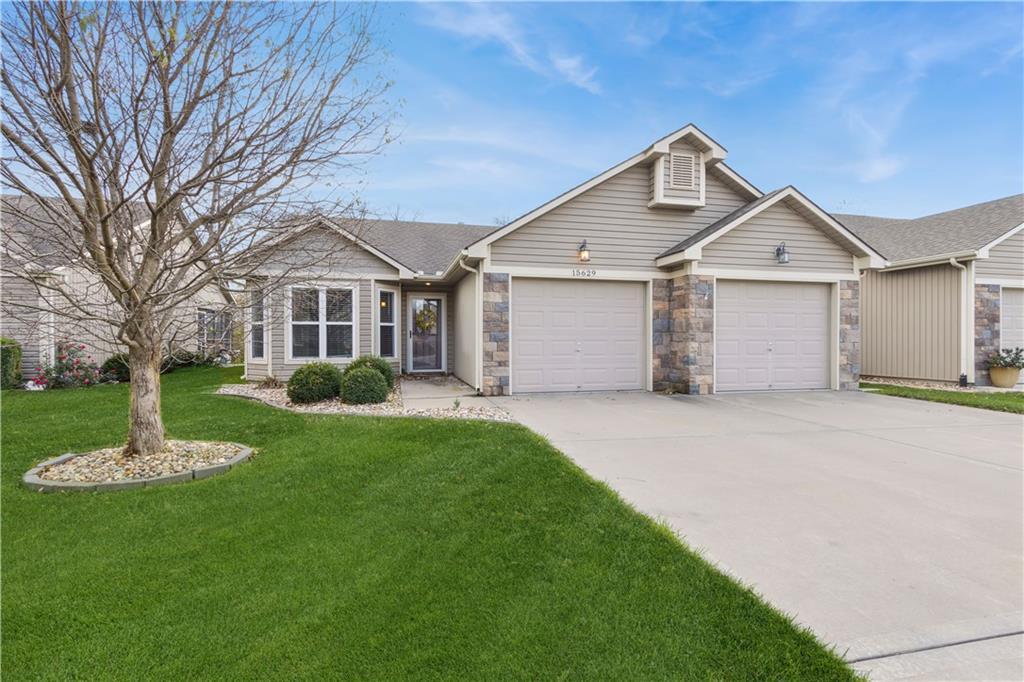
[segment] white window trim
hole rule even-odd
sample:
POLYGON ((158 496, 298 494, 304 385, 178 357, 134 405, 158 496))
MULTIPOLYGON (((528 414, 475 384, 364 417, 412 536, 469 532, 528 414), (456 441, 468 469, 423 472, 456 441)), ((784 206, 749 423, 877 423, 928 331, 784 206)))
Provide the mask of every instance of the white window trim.
POLYGON ((417 291, 407 293, 408 299, 406 309, 407 319, 409 323, 410 335, 412 330, 413 308, 414 300, 421 299, 437 298, 442 300, 442 313, 440 323, 441 335, 441 355, 442 365, 440 369, 426 370, 413 368, 413 343, 408 343, 407 348, 406 368, 409 373, 427 374, 432 373, 447 373, 447 329, 449 312, 448 307, 448 298, 445 292, 430 293, 432 292, 417 291))
POLYGON ((388 360, 399 360, 401 356, 401 325, 402 315, 401 296, 398 287, 386 285, 378 285, 375 292, 373 302, 374 348, 377 355, 388 360), (393 354, 388 356, 382 355, 380 347, 380 328, 384 324, 389 324, 394 327, 394 343, 393 354), (380 292, 389 292, 393 295, 392 311, 393 323, 380 323, 380 292))
POLYGON ((286 293, 284 322, 285 328, 285 356, 287 362, 299 364, 316 361, 325 361, 335 363, 346 364, 360 355, 359 330, 359 288, 356 283, 340 283, 325 285, 288 285, 286 293), (293 289, 314 289, 318 291, 318 306, 319 320, 315 322, 299 322, 293 323, 291 318, 293 294, 293 289), (293 356, 292 324, 316 325, 319 330, 319 356, 293 356), (326 291, 328 290, 349 290, 352 294, 352 322, 326 322, 326 291), (328 325, 351 325, 353 340, 351 356, 327 356, 327 329, 328 325))
POLYGON ((250 304, 248 313, 245 317, 245 356, 247 361, 253 361, 266 362, 268 347, 268 330, 269 321, 268 316, 269 312, 267 304, 268 298, 267 294, 261 290, 259 294, 263 301, 263 318, 262 322, 257 323, 253 321, 253 308, 250 304), (259 356, 252 355, 252 348, 251 344, 252 336, 252 327, 257 324, 261 325, 263 329, 263 353, 259 356))
POLYGON ((671 152, 669 156, 669 187, 673 189, 686 190, 693 190, 697 188, 696 177, 697 173, 698 155, 690 152, 671 152), (691 165, 690 180, 689 184, 680 184, 675 181, 674 167, 676 162, 676 158, 685 157, 690 159, 691 165))

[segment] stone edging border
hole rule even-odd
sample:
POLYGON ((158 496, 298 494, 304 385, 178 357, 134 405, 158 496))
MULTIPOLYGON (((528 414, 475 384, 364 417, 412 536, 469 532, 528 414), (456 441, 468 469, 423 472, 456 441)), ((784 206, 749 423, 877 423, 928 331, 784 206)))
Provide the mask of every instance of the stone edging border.
POLYGON ((34 491, 43 493, 62 492, 101 492, 151 487, 202 479, 225 473, 233 467, 248 460, 253 454, 252 448, 236 443, 229 443, 243 450, 226 462, 196 469, 147 479, 125 479, 117 481, 99 482, 58 481, 42 479, 38 475, 47 467, 71 459, 83 453, 70 453, 41 462, 23 475, 22 482, 24 486, 34 491))

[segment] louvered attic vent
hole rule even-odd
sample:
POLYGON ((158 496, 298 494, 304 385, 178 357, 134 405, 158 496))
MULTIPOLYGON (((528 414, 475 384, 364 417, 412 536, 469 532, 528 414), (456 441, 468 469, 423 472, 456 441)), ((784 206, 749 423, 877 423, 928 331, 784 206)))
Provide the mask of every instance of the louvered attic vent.
POLYGON ((696 155, 685 153, 672 153, 670 156, 670 187, 674 189, 682 189, 691 190, 695 188, 696 155))

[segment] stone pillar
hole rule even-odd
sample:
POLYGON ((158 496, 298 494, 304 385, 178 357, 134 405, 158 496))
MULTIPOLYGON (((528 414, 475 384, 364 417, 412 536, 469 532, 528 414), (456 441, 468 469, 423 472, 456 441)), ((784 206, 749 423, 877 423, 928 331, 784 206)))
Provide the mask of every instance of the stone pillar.
POLYGON ((654 279, 652 283, 652 339, 653 351, 652 356, 653 390, 658 391, 681 391, 681 373, 673 362, 673 340, 671 304, 672 285, 668 279, 654 279))
POLYGON ((696 275, 683 275, 672 280, 670 302, 672 326, 672 351, 671 360, 673 369, 678 371, 678 383, 673 388, 689 394, 711 394, 714 389, 714 340, 713 336, 714 316, 714 281, 711 277, 696 275))
POLYGON ((859 384, 861 357, 860 316, 859 298, 860 284, 858 280, 842 280, 839 284, 839 385, 838 390, 858 390, 859 384))
POLYGON ((984 386, 991 385, 987 363, 990 357, 1000 350, 1001 337, 1000 298, 1000 286, 992 284, 975 284, 974 289, 974 324, 973 329, 975 337, 974 361, 975 373, 975 384, 984 386))
POLYGON ((487 396, 495 396, 506 395, 509 390, 509 321, 509 275, 504 273, 483 273, 483 326, 482 373, 482 393, 487 396))

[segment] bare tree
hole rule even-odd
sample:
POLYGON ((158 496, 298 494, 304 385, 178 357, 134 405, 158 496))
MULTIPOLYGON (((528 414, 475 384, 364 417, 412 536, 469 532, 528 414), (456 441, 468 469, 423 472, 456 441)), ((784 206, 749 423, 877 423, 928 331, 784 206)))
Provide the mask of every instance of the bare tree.
POLYGON ((132 378, 128 456, 151 453, 164 447, 159 371, 163 342, 179 317, 181 305, 202 290, 259 271, 272 251, 258 245, 278 242, 290 228, 288 217, 314 210, 359 221, 359 201, 334 180, 346 177, 388 141, 387 81, 381 77, 372 6, 294 3, 172 2, 83 3, 63 1, 5 3, 3 11, 2 130, 5 144, 2 175, 5 192, 25 195, 2 206, 7 215, 41 227, 54 257, 85 269, 102 290, 88 297, 56 278, 32 277, 32 263, 40 257, 38 244, 5 242, 5 248, 23 267, 53 312, 80 323, 110 327, 115 340, 127 347, 132 378))

